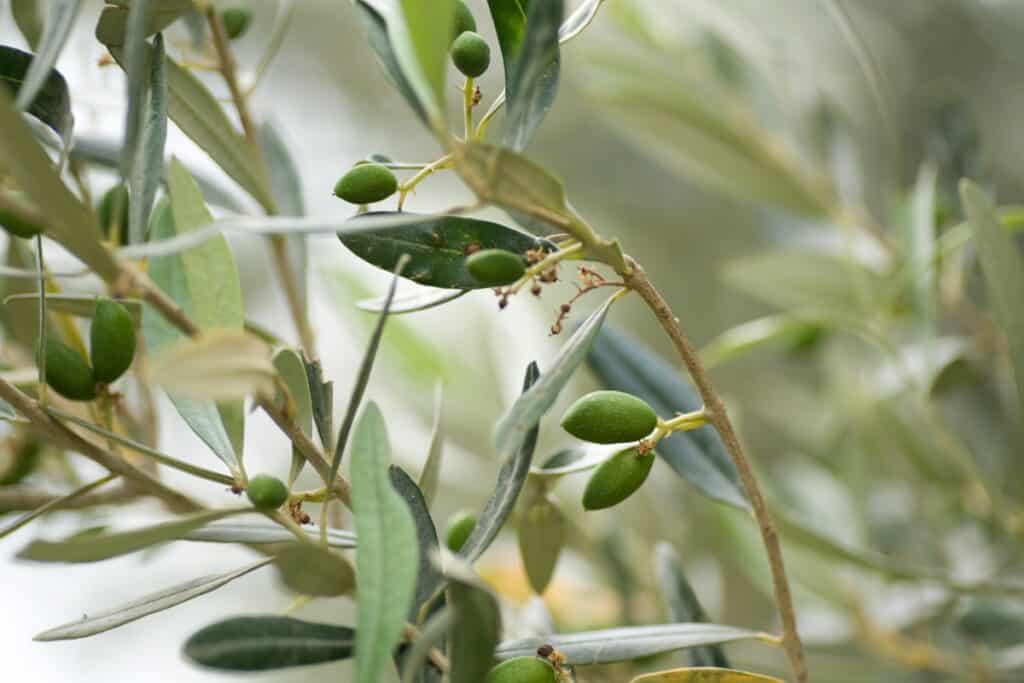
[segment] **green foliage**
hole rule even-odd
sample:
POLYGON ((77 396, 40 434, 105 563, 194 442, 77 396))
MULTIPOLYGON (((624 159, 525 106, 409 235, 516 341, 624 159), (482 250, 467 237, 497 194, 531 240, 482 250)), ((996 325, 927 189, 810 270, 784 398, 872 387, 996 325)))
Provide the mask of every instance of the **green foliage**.
POLYGON ((208 668, 227 671, 263 671, 322 663, 346 659, 352 656, 355 633, 351 628, 312 622, 281 616, 233 617, 208 626, 192 635, 185 644, 184 655, 194 662, 208 668))

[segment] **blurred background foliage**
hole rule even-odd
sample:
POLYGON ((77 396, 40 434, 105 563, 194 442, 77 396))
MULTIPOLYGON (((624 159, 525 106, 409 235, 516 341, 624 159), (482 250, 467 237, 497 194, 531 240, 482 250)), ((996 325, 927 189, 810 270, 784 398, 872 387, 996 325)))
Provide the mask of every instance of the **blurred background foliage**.
MULTIPOLYGON (((780 523, 813 681, 1011 681, 1024 677, 1024 589, 1011 583, 1020 572, 1023 520, 1020 411, 1002 337, 992 320, 955 186, 970 175, 1009 207, 1024 190, 1020 131, 1023 6, 1011 0, 607 0, 594 26, 564 50, 566 77, 554 110, 528 153, 563 178, 574 206, 646 266, 713 367, 773 501, 780 523)), ((481 571, 526 622, 549 617, 565 629, 665 620, 651 555, 658 541, 673 545, 712 621, 771 630, 775 618, 757 530, 743 514, 708 501, 661 463, 641 493, 614 511, 582 515, 579 481, 567 480, 555 492, 570 520, 569 544, 541 609, 531 596, 511 535, 485 558, 481 571)), ((436 517, 481 505, 497 467, 490 444, 491 426, 513 397, 526 361, 551 359, 561 339, 546 337, 557 307, 572 291, 565 285, 536 302, 522 297, 501 313, 486 292, 389 323, 382 364, 370 391, 391 416, 397 460, 417 471, 425 454, 436 382, 443 382, 447 457, 436 517)), ((310 215, 346 215, 330 190, 343 169, 374 151, 417 162, 437 155, 433 141, 381 75, 348 2, 302 0, 282 51, 253 100, 256 113, 277 119, 301 171, 310 215)), ((99 680, 141 672, 177 680, 214 680, 218 676, 186 668, 174 651, 185 635, 212 615, 286 606, 268 578, 253 576, 199 602, 93 641, 46 646, 27 643, 27 635, 89 608, 89 595, 138 594, 140 569, 164 584, 195 574, 194 566, 236 561, 205 557, 194 548, 171 547, 97 568, 26 567, 5 559, 0 568, 8 614, 0 640, 36 680, 99 680), (40 606, 32 588, 42 579, 55 584, 52 599, 40 606)), ((315 238, 308 278, 327 376, 347 387, 373 320, 352 304, 382 290, 385 276, 359 262, 331 238, 315 238)), ((96 66, 103 50, 91 37, 99 2, 89 5, 60 67, 72 83, 78 134, 110 136, 120 124, 121 73, 96 66)), ((249 316, 283 335, 290 326, 261 247, 235 239, 249 316)), ((289 449, 273 429, 253 426, 248 433, 250 469, 287 473, 289 449)), ((615 310, 615 322, 668 358, 668 348, 645 308, 631 301, 615 310)), ((414 211, 442 209, 469 196, 451 176, 430 179, 409 202, 414 211)), ((244 69, 257 63, 274 13, 274 2, 253 1, 257 23, 237 48, 244 69)), ((759 646, 730 647, 735 666, 784 675, 782 655, 759 646)), ((45 450, 18 486, 43 487, 55 477, 79 477, 45 450)), ((53 515, 45 530, 104 524, 103 512, 53 515)), ((161 439, 192 446, 197 462, 208 456, 181 425, 169 424, 161 439)), ((569 443, 551 419, 542 432, 540 458, 569 443)), ((213 167, 172 130, 170 148, 213 173, 213 167)), ((580 672, 583 681, 624 681, 635 668, 580 672)), ((8 439, 0 468, 8 479, 25 458, 8 439)), ((583 373, 559 406, 598 384, 583 373)), ((2 43, 21 44, 6 14, 0 20, 2 43)), ((344 607, 330 601, 309 611, 334 619, 344 607)), ((89 180, 97 197, 113 180, 95 172, 89 180)), ((486 101, 498 81, 493 73, 480 81, 486 101)), ((312 680, 316 671, 286 674, 274 680, 312 680)), ((5 336, 18 337, 17 322, 8 318, 5 336)), ((21 540, 0 543, 9 558, 21 540)))

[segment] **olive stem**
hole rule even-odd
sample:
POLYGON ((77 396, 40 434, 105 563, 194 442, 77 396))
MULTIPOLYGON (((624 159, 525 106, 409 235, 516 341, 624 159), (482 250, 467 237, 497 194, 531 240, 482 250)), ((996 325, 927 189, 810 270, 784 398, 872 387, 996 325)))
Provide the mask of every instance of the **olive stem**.
POLYGON ((691 412, 679 414, 674 418, 667 420, 658 419, 658 424, 653 434, 646 440, 648 448, 652 448, 662 439, 678 431, 686 431, 696 429, 707 424, 709 418, 703 406, 699 410, 691 412))
POLYGON ((473 111, 474 79, 471 77, 466 77, 463 89, 464 136, 464 139, 468 142, 473 132, 473 111))
POLYGON ((537 275, 549 269, 563 260, 569 259, 582 253, 584 249, 584 245, 579 242, 573 242, 567 246, 562 247, 556 251, 548 255, 543 259, 526 270, 523 276, 514 284, 509 288, 509 295, 515 295, 537 275))
POLYGON ((0 539, 5 537, 46 513, 63 507, 85 496, 94 490, 116 479, 119 475, 111 473, 62 496, 56 497, 36 508, 31 510, 0 530, 0 539))
POLYGON ((441 169, 448 168, 452 165, 452 154, 447 154, 425 166, 417 173, 399 187, 398 211, 402 211, 407 195, 414 190, 417 185, 436 171, 441 169))
POLYGON ((36 245, 39 295, 39 329, 38 336, 39 349, 37 355, 39 404, 45 408, 48 397, 48 388, 46 377, 47 314, 46 299, 46 275, 44 265, 44 258, 41 232, 35 239, 36 245))
POLYGON ((298 524, 286 515, 277 510, 262 513, 267 517, 292 533, 300 543, 308 544, 312 543, 307 535, 298 524))
POLYGON ((759 528, 771 572, 776 605, 783 629, 781 642, 798 683, 806 683, 808 677, 801 640, 797 628, 796 615, 777 531, 751 466, 729 417, 723 401, 714 388, 695 348, 682 331, 677 318, 668 303, 650 281, 639 264, 627 257, 628 268, 620 273, 628 286, 639 294, 651 310, 672 342, 689 373, 703 401, 707 419, 720 435, 739 475, 759 528))

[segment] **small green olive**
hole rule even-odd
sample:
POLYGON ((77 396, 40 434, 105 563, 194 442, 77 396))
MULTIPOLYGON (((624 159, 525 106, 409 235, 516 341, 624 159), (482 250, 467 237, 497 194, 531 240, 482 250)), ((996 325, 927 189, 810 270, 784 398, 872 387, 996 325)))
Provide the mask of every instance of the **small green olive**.
POLYGON ((274 510, 280 507, 288 500, 289 492, 285 484, 279 479, 269 475, 261 474, 249 480, 247 488, 247 496, 256 509, 263 510, 274 510))
POLYGON ((463 0, 457 0, 456 6, 454 28, 452 36, 453 40, 466 31, 476 31, 477 25, 474 17, 471 11, 463 0))
POLYGON ((618 452, 599 466, 591 476, 586 485, 583 496, 583 507, 588 510, 596 510, 611 507, 623 501, 635 492, 644 482, 650 473, 654 459, 654 452, 649 452, 641 455, 636 447, 618 452))
POLYGON ((461 549, 472 533, 476 525, 477 520, 474 514, 468 511, 463 510, 455 513, 449 519, 446 526, 445 535, 445 543, 449 550, 453 552, 457 552, 461 549))
POLYGON ((465 31, 454 40, 451 51, 452 60, 458 70, 464 75, 471 78, 476 78, 485 73, 490 63, 490 48, 486 41, 478 34, 472 31, 465 31))
POLYGON ((221 18, 226 34, 231 41, 241 37, 247 32, 251 25, 253 17, 252 9, 246 5, 237 5, 223 9, 221 18))
POLYGON ((525 656, 507 660, 492 668, 485 678, 485 683, 555 683, 557 679, 555 670, 550 663, 538 657, 532 656, 525 656))
POLYGON ((128 187, 123 183, 119 183, 106 191, 97 206, 97 216, 104 235, 120 244, 124 243, 124 236, 127 232, 130 212, 130 201, 128 187))
POLYGON ((657 416, 653 409, 643 400, 626 393, 615 391, 603 390, 593 392, 582 397, 569 407, 562 419, 561 425, 567 432, 580 439, 594 443, 607 444, 637 441, 649 435, 657 425, 657 416))
POLYGON ((122 304, 107 298, 98 298, 90 330, 90 356, 96 381, 110 384, 118 379, 130 366, 134 357, 136 346, 136 335, 134 321, 130 313, 122 304))
POLYGON ((355 204, 369 204, 383 200, 395 193, 398 188, 397 178, 391 170, 377 163, 364 163, 355 166, 346 173, 335 185, 334 194, 347 202, 355 204))
POLYGON ((470 275, 484 286, 493 287, 506 285, 515 282, 525 274, 525 267, 522 257, 516 253, 500 249, 484 249, 469 256, 466 261, 466 268, 470 275))
POLYGON ((16 193, 8 198, 20 208, 24 208, 24 212, 11 210, 0 207, 0 227, 10 234, 22 238, 31 238, 43 232, 44 227, 41 222, 31 219, 27 216, 32 213, 29 205, 20 194, 16 193))
POLYGON ((93 371, 89 364, 78 352, 66 345, 48 336, 46 343, 45 364, 46 383, 63 397, 75 401, 88 401, 94 399, 96 395, 93 371))

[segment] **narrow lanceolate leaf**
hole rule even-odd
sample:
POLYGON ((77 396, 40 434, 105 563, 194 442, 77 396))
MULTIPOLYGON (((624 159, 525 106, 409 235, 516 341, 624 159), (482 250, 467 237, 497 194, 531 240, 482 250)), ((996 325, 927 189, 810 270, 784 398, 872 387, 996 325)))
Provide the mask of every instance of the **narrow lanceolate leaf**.
POLYGON ((185 643, 184 655, 193 662, 208 668, 227 671, 262 671, 309 665, 348 659, 352 656, 356 633, 348 627, 304 621, 288 617, 268 615, 232 618, 210 625, 193 634, 185 643))
POLYGON ((142 597, 120 606, 78 619, 67 624, 50 629, 34 636, 34 641, 54 641, 84 638, 114 629, 152 614, 163 611, 220 588, 228 583, 270 563, 273 558, 267 558, 227 573, 203 576, 142 597))
POLYGON ((43 31, 43 21, 40 9, 40 0, 11 0, 10 5, 12 16, 19 30, 32 50, 36 50, 43 31))
POLYGON ((694 668, 679 669, 650 673, 642 675, 633 679, 629 683, 784 683, 781 679, 763 675, 725 668, 700 667, 694 668))
MULTIPOLYGON (((297 351, 287 348, 283 348, 274 353, 273 364, 288 391, 289 397, 292 402, 287 408, 293 412, 295 422, 307 436, 312 437, 313 431, 313 404, 305 362, 297 351)), ((305 459, 293 446, 289 480, 289 484, 294 483, 305 463, 305 459)), ((279 397, 279 402, 283 402, 283 397, 279 397)))
POLYGON ((320 361, 305 363, 310 394, 313 417, 321 443, 326 447, 330 443, 333 436, 333 381, 324 381, 320 361))
POLYGON ((441 575, 432 559, 439 549, 437 532, 422 492, 408 474, 398 466, 390 465, 389 474, 393 488, 406 504, 415 523, 419 554, 419 565, 417 576, 415 596, 410 608, 408 620, 412 623, 417 623, 420 606, 432 597, 436 588, 442 581, 441 575))
POLYGON ((163 35, 157 35, 153 42, 153 48, 149 56, 148 101, 129 180, 131 195, 129 222, 129 243, 140 243, 145 241, 150 212, 159 186, 164 174, 164 153, 167 130, 167 86, 163 35))
POLYGON ((5 131, 0 137, 0 160, 17 159, 18 163, 7 169, 13 179, 27 195, 46 221, 47 234, 63 246, 105 281, 112 282, 118 277, 120 270, 113 256, 101 243, 101 233, 95 217, 67 188, 53 168, 51 160, 36 142, 31 130, 15 110, 5 88, 0 88, 0 130, 5 131))
POLYGON ((448 39, 454 22, 455 0, 399 0, 392 20, 388 21, 388 37, 396 59, 409 85, 416 95, 432 129, 439 137, 450 137, 446 122, 446 108, 447 94, 445 86, 449 44, 448 39))
MULTIPOLYGON (((279 215, 300 217, 306 214, 302 185, 298 170, 285 142, 275 125, 268 120, 260 128, 260 144, 267 167, 269 176, 270 189, 279 215)), ((298 234, 287 241, 288 255, 296 281, 299 297, 304 306, 308 306, 307 298, 308 252, 305 237, 298 234)))
POLYGON ((124 67, 126 75, 127 105, 125 116, 124 135, 121 166, 122 176, 128 176, 137 154, 138 140, 146 105, 145 100, 148 70, 147 65, 149 57, 146 41, 145 26, 147 16, 150 12, 151 0, 134 0, 128 8, 128 18, 126 26, 124 56, 124 67))
MULTIPOLYGON (((679 371, 637 341, 612 328, 605 328, 597 337, 588 356, 588 364, 605 387, 633 394, 647 401, 658 415, 671 415, 677 412, 691 412, 700 409, 702 402, 692 386, 679 375, 679 371)), ((746 510, 750 509, 734 467, 717 432, 709 425, 698 429, 674 434, 658 443, 657 453, 677 474, 688 481, 709 498, 746 510)))
POLYGON ((560 71, 559 30, 564 10, 564 3, 560 0, 530 3, 522 44, 510 66, 506 61, 506 93, 509 109, 506 113, 504 143, 516 151, 522 151, 527 145, 553 104, 557 91, 560 71))
MULTIPOLYGON (((479 557, 491 544, 514 509, 516 501, 528 476, 539 432, 539 424, 535 424, 525 435, 516 452, 506 459, 499 471, 494 491, 478 518, 473 531, 458 553, 471 562, 479 557)), ((538 382, 539 371, 535 363, 531 363, 527 368, 524 379, 523 396, 538 382)))
POLYGON ((16 555, 21 559, 42 562, 62 562, 73 563, 101 561, 140 550, 153 545, 175 539, 193 530, 220 519, 249 511, 248 508, 205 511, 149 527, 117 533, 80 536, 73 536, 63 541, 54 542, 41 540, 34 541, 16 555))
MULTIPOLYGON (((52 312, 86 318, 90 318, 94 315, 97 297, 93 295, 73 294, 46 294, 46 302, 48 309, 52 312)), ((39 293, 24 293, 9 296, 3 300, 3 305, 11 307, 38 309, 39 293)), ((141 322, 142 310, 142 300, 131 298, 117 298, 117 302, 126 308, 137 324, 141 322)))
MULTIPOLYGON (((439 306, 459 298, 467 294, 470 290, 453 290, 418 287, 416 290, 398 295, 394 299, 391 306, 390 313, 396 315, 422 311, 439 306)), ((370 299, 365 299, 357 302, 356 306, 361 310, 372 313, 381 311, 387 297, 377 297, 370 299)))
POLYGON ((905 222, 906 282, 911 303, 919 328, 929 336, 935 334, 937 285, 935 268, 933 261, 936 250, 937 227, 936 222, 936 187, 938 172, 934 165, 925 164, 919 170, 918 177, 910 198, 909 214, 905 222))
POLYGON ((500 610, 497 599, 473 574, 466 564, 458 571, 450 571, 448 575, 448 594, 454 617, 449 633, 448 654, 450 664, 449 683, 478 683, 484 680, 493 663, 493 654, 499 642, 501 630, 500 610))
MULTIPOLYGON (((55 69, 51 69, 25 111, 47 125, 63 140, 67 140, 72 131, 73 123, 69 90, 63 75, 55 69)), ((10 93, 18 96, 20 101, 28 71, 35 62, 32 54, 7 46, 0 46, 0 81, 8 86, 10 93)))
MULTIPOLYGON (((655 546, 654 559, 654 569, 668 613, 669 618, 678 623, 706 623, 708 619, 703 607, 684 573, 680 560, 672 547, 665 543, 660 543, 655 546)), ((721 647, 716 645, 703 648, 690 648, 686 653, 692 666, 709 666, 728 667, 729 663, 721 647)))
POLYGON ((1024 415, 1024 310, 1020 307, 1024 296, 1024 267, 1017 242, 1002 230, 993 205, 978 186, 969 181, 963 181, 960 190, 962 199, 976 239, 978 254, 985 277, 988 295, 995 320, 1006 335, 1010 361, 1015 373, 1020 412, 1024 415))
POLYGON ((742 357, 761 347, 775 343, 784 342, 795 343, 818 327, 812 318, 790 314, 780 314, 755 319, 735 326, 725 331, 706 345, 699 353, 706 367, 713 368, 742 357))
POLYGON ((355 572, 348 560, 342 556, 310 543, 296 543, 279 551, 274 562, 283 583, 291 590, 301 595, 334 597, 351 593, 355 586, 355 572))
MULTIPOLYGON (((293 542, 296 538, 292 533, 275 523, 269 521, 229 522, 218 522, 190 531, 179 538, 183 540, 202 542, 242 544, 264 544, 293 542)), ((327 529, 327 542, 330 547, 345 548, 356 548, 356 536, 351 532, 338 529, 327 529)), ((314 525, 303 525, 303 530, 311 541, 319 540, 320 533, 319 528, 314 525)))
POLYGON ((562 512, 555 502, 547 495, 541 487, 536 487, 540 489, 531 495, 524 496, 523 510, 519 513, 517 531, 520 554, 531 588, 539 595, 544 593, 552 578, 562 549, 567 539, 568 524, 562 512))
POLYGON ((270 349, 263 341, 245 332, 216 329, 196 337, 181 339, 166 347, 154 356, 149 369, 151 382, 165 389, 170 395, 195 400, 234 401, 246 397, 273 391, 276 372, 271 360, 270 349))
POLYGON ((367 34, 368 42, 389 79, 418 116, 425 124, 429 125, 428 115, 417 94, 400 66, 388 34, 388 22, 394 10, 389 7, 384 7, 375 0, 355 0, 355 5, 367 34))
POLYGON ((52 0, 49 4, 46 22, 36 50, 35 56, 25 76, 24 83, 17 94, 16 107, 21 110, 27 110, 44 87, 57 61, 67 42, 73 25, 82 5, 82 0, 52 0))
POLYGON ((564 346, 549 368, 531 388, 522 394, 496 426, 495 443, 499 453, 507 456, 519 450, 527 436, 554 403, 562 389, 586 357, 614 300, 609 298, 583 322, 564 346))
POLYGON ((443 460, 444 435, 442 414, 443 402, 443 390, 442 385, 439 381, 435 388, 434 412, 433 425, 427 451, 427 455, 419 479, 419 486, 428 507, 433 501, 438 491, 443 460))
MULTIPOLYGON (((136 3, 132 0, 108 0, 100 16, 95 32, 97 40, 110 48, 125 46, 127 39, 130 9, 136 3)), ((150 36, 163 30, 181 16, 193 9, 194 5, 193 0, 148 0, 150 8, 145 17, 143 37, 150 36)))
POLYGON ((761 633, 723 625, 688 623, 617 628, 568 634, 558 634, 520 639, 501 643, 495 653, 496 658, 502 660, 534 654, 540 645, 549 644, 567 657, 567 664, 574 666, 586 666, 626 661, 687 648, 705 646, 747 640, 764 640, 770 643, 772 637, 761 633))
POLYGON ((359 543, 357 550, 358 596, 358 627, 356 647, 355 683, 376 683, 391 657, 392 651, 399 639, 415 593, 418 558, 415 524, 406 504, 392 487, 388 473, 390 446, 384 421, 376 405, 370 401, 365 407, 353 435, 351 462, 352 504, 359 543))
MULTIPOLYGON (((417 215, 410 215, 416 222, 407 226, 386 228, 338 235, 343 244, 362 259, 382 269, 393 271, 403 254, 411 257, 401 276, 419 284, 442 288, 467 290, 487 287, 472 277, 467 270, 465 264, 468 257, 477 250, 494 248, 525 255, 527 251, 550 248, 547 243, 517 230, 493 222, 457 216, 439 216, 427 222, 417 215)), ((353 218, 349 223, 355 228, 367 220, 386 215, 407 215, 379 212, 353 218)))

